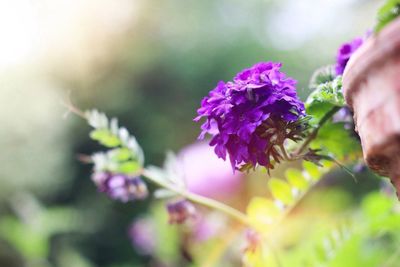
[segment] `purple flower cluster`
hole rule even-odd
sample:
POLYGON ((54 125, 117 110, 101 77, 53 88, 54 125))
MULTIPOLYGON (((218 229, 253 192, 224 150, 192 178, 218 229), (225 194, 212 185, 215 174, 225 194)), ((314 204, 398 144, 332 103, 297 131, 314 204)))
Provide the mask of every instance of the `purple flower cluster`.
MULTIPOLYGON (((282 145, 287 136, 283 135, 277 137, 270 129, 273 125, 280 125, 280 133, 285 132, 287 123, 296 121, 305 114, 304 105, 297 95, 296 90, 296 81, 280 71, 281 63, 261 62, 237 74, 232 81, 226 83, 222 81, 202 101, 195 121, 199 121, 203 116, 207 119, 201 127, 202 131, 198 139, 203 139, 207 133, 213 136, 210 145, 215 147, 215 153, 225 160, 228 153, 233 168, 237 169, 248 163, 253 166, 257 164, 271 168, 270 154, 276 144, 282 145)), ((274 160, 276 155, 273 154, 274 160)))
POLYGON ((129 177, 123 174, 114 174, 107 172, 97 172, 92 175, 92 180, 97 186, 100 192, 106 193, 110 198, 124 202, 127 202, 133 200, 143 199, 147 197, 148 191, 146 185, 140 177, 129 177))
POLYGON ((357 38, 348 43, 343 44, 339 49, 337 53, 335 69, 336 75, 342 75, 347 64, 350 58, 357 49, 362 45, 364 41, 363 38, 357 38))

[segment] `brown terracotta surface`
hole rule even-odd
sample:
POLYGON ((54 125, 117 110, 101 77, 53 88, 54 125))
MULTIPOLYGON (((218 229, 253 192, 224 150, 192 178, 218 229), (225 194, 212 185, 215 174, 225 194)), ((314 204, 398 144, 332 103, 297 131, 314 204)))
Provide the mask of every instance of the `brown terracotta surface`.
POLYGON ((343 86, 344 94, 347 104, 353 109, 356 127, 361 139, 365 161, 371 169, 384 176, 390 176, 399 194, 400 190, 400 19, 397 19, 388 25, 377 35, 368 39, 364 44, 351 58, 345 70, 343 77, 343 86))

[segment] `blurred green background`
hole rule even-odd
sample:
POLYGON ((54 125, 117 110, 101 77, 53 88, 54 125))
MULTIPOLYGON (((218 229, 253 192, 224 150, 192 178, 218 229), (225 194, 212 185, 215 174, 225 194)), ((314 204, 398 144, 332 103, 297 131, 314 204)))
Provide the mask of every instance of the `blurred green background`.
MULTIPOLYGON (((336 51, 340 44, 364 33, 373 26, 377 7, 383 3, 377 0, 338 0, 326 1, 304 0, 216 0, 210 1, 184 0, 83 0, 15 0, 0 2, 0 119, 2 126, 0 132, 0 267, 35 266, 85 267, 90 266, 122 267, 127 266, 168 266, 154 264, 151 257, 139 255, 127 236, 128 226, 135 217, 149 213, 149 201, 126 204, 114 202, 99 194, 90 180, 90 167, 79 162, 76 155, 91 153, 99 148, 88 139, 89 128, 82 120, 72 115, 64 117, 65 109, 61 103, 69 97, 81 109, 97 108, 117 118, 135 135, 145 151, 147 163, 162 164, 166 149, 176 151, 195 141, 200 127, 192 121, 202 97, 221 80, 229 80, 238 71, 260 61, 281 61, 285 72, 299 81, 298 91, 303 100, 308 94, 307 83, 314 69, 334 62, 336 51)), ((356 192, 366 192, 377 187, 378 181, 371 177, 362 177, 357 184, 348 176, 339 173, 331 182, 331 186, 340 185, 350 199, 348 203, 358 203, 356 192)))

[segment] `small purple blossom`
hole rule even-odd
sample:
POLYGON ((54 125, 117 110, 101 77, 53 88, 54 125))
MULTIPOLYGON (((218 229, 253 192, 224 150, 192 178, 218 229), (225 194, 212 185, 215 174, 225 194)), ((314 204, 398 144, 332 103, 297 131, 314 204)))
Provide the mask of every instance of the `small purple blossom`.
POLYGON ((154 223, 154 221, 149 218, 140 218, 133 222, 129 227, 128 234, 133 246, 135 247, 140 254, 147 255, 151 255, 155 251, 157 243, 156 226, 154 223))
POLYGON ((147 187, 140 177, 130 177, 126 175, 122 174, 114 174, 107 172, 97 172, 92 175, 92 180, 97 186, 100 192, 106 193, 110 198, 126 202, 133 200, 143 199, 147 197, 148 193, 147 187))
POLYGON ((343 44, 339 49, 337 53, 335 69, 336 75, 342 75, 347 64, 350 58, 357 49, 362 45, 364 41, 363 38, 355 38, 355 39, 348 43, 343 44))
MULTIPOLYGON (((281 63, 261 62, 237 74, 232 81, 226 82, 220 81, 217 86, 201 101, 201 106, 198 110, 198 116, 193 120, 198 121, 205 116, 206 120, 202 125, 199 139, 203 139, 208 132, 213 137, 210 143, 218 157, 224 159, 229 155, 232 167, 237 170, 245 165, 255 166, 259 164, 268 168, 273 168, 270 157, 279 162, 280 157, 275 145, 281 146, 288 137, 286 133, 288 124, 298 121, 305 114, 304 105, 297 95, 296 90, 296 81, 280 71, 281 63)), ((298 136, 293 139, 299 140, 298 136)))
POLYGON ((166 206, 169 216, 169 223, 172 224, 181 224, 191 218, 194 218, 196 214, 196 210, 193 204, 185 199, 180 199, 182 200, 168 202, 166 206))

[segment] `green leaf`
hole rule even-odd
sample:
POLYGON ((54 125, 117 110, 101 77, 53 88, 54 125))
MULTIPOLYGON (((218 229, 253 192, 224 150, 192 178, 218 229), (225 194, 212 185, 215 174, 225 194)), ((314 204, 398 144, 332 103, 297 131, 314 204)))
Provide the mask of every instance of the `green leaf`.
POLYGON ((341 107, 346 105, 342 92, 342 76, 337 76, 334 80, 319 84, 313 92, 309 96, 305 104, 308 109, 313 105, 323 103, 328 103, 332 105, 341 107))
POLYGON ((96 129, 90 132, 90 137, 94 140, 98 141, 101 144, 107 147, 116 147, 120 145, 121 144, 120 140, 117 136, 113 134, 107 129, 96 129))
POLYGON ((375 27, 375 32, 379 32, 381 30, 388 24, 400 15, 400 0, 387 0, 383 6, 379 9, 377 19, 378 21, 376 26, 375 27))
POLYGON ((330 122, 325 124, 320 130, 316 139, 312 141, 310 147, 313 149, 326 149, 325 153, 328 153, 338 160, 352 156, 361 153, 361 149, 359 141, 353 136, 351 136, 349 131, 345 129, 343 123, 334 123, 330 122))
POLYGON ((302 191, 306 190, 309 186, 309 183, 300 170, 291 168, 290 168, 286 170, 285 175, 288 181, 292 186, 297 188, 302 191))
POLYGON ((126 161, 128 162, 121 163, 118 167, 118 172, 126 174, 131 174, 136 173, 141 169, 141 165, 136 161, 126 161))
POLYGON ((311 179, 315 180, 319 180, 320 179, 322 174, 318 167, 314 163, 306 161, 303 161, 303 168, 305 172, 309 175, 311 179))
POLYGON ((275 178, 271 178, 268 183, 268 186, 273 196, 278 200, 287 205, 293 203, 294 199, 292 192, 292 187, 286 182, 282 180, 275 178))
POLYGON ((395 203, 394 199, 387 196, 380 192, 373 192, 375 193, 371 193, 364 198, 362 204, 362 210, 366 217, 371 219, 378 218, 381 216, 384 216, 390 213, 393 208, 395 203))
POLYGON ((111 152, 111 159, 120 162, 125 161, 131 158, 132 156, 132 151, 127 148, 118 148, 120 149, 116 149, 112 151, 111 152))
POLYGON ((31 260, 41 258, 46 258, 48 255, 50 244, 48 234, 37 231, 32 227, 25 225, 20 222, 15 218, 11 217, 4 217, 0 222, 0 236, 5 239, 9 242, 26 258, 31 260))

